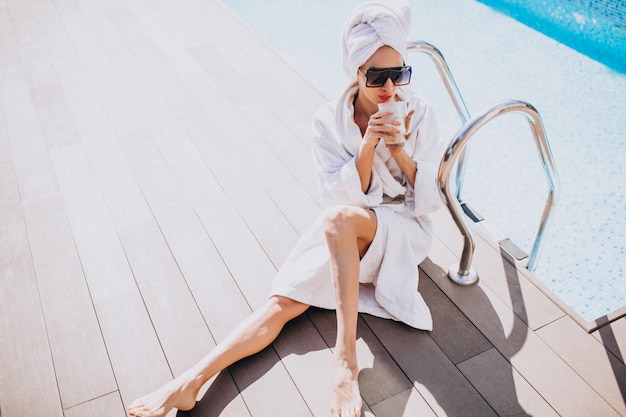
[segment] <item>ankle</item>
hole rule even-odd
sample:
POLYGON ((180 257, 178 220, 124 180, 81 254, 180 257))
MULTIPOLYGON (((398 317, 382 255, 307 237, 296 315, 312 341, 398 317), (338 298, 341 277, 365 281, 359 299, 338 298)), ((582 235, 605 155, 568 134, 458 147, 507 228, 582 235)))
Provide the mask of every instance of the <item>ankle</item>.
POLYGON ((333 364, 335 368, 339 368, 348 369, 356 373, 358 367, 357 363, 356 354, 354 353, 350 353, 343 351, 336 351, 333 357, 333 364))
POLYGON ((205 381, 201 375, 193 372, 192 368, 175 379, 178 381, 178 386, 181 391, 192 392, 198 392, 201 388, 205 381))

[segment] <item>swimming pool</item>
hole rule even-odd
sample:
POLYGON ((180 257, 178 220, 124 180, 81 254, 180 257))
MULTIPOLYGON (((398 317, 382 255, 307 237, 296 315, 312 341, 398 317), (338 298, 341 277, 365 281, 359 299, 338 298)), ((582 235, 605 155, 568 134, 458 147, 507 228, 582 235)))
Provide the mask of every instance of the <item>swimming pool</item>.
POLYGON ((582 53, 595 59, 621 72, 626 74, 626 3, 619 0, 567 0, 545 1, 507 0, 478 0, 493 8, 502 11, 523 23, 542 32, 582 53))
MULTIPOLYGON (((541 281, 584 319, 591 321, 626 305, 626 135, 626 76, 562 44, 475 0, 412 0, 413 18, 411 40, 424 40, 437 46, 444 54, 471 113, 475 113, 499 101, 512 98, 531 102, 542 115, 561 179, 562 192, 553 223, 535 273, 541 281)), ((500 120, 482 131, 473 141, 463 194, 465 199, 487 219, 489 231, 507 236, 528 252, 543 208, 547 187, 532 140, 524 120, 500 120), (519 133, 514 128, 518 122, 523 128, 519 133)), ((340 37, 343 21, 358 0, 333 1, 279 0, 264 3, 250 0, 223 0, 233 10, 330 99, 339 95, 345 85, 341 64, 340 37)), ((451 139, 460 126, 459 120, 434 69, 427 58, 416 55, 411 63, 416 73, 412 85, 433 103, 443 137, 451 139)))

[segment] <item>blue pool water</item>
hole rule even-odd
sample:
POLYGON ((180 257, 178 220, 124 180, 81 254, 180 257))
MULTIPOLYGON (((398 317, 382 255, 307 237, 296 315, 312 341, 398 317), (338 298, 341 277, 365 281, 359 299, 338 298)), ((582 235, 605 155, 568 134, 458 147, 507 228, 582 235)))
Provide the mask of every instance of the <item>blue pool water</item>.
POLYGON ((527 25, 549 35, 551 37, 621 72, 626 74, 626 3, 620 0, 563 0, 541 1, 511 0, 478 0, 513 17, 527 25))
MULTIPOLYGON (((444 54, 472 115, 505 98, 531 102, 542 115, 561 179, 562 193, 554 220, 535 274, 541 281, 584 319, 591 321, 626 305, 626 79, 625 75, 475 0, 422 0, 411 2, 413 13, 411 40, 424 40, 437 46, 444 54)), ((489 125, 474 138, 463 194, 464 198, 487 219, 486 226, 496 238, 508 237, 528 252, 531 247, 548 189, 527 123, 521 117, 507 116, 489 125)), ((339 95, 346 84, 341 67, 340 38, 343 21, 358 0, 278 0, 263 2, 248 0, 222 0, 330 99, 339 95)), ((417 54, 409 62, 414 68, 413 86, 432 102, 438 117, 441 135, 451 139, 460 126, 460 122, 428 57, 417 54)))

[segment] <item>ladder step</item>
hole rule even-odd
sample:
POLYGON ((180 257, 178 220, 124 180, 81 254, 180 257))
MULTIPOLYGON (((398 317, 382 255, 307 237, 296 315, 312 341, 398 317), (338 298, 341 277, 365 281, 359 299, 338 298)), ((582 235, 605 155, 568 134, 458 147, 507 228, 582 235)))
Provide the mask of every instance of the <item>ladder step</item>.
POLYGON ((469 206, 466 202, 461 202, 460 204, 462 209, 467 216, 474 222, 477 223, 484 220, 484 217, 474 209, 469 206))
POLYGON ((523 260, 529 257, 529 255, 516 245, 513 241, 508 238, 506 238, 498 242, 501 248, 506 251, 509 255, 513 257, 519 261, 523 260))

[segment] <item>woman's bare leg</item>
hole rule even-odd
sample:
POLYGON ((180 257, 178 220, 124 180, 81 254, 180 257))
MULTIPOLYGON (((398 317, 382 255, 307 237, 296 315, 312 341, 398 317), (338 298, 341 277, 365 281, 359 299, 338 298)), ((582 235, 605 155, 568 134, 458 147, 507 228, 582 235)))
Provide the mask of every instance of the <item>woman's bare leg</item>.
POLYGON ((219 372, 237 361, 260 351, 274 341, 285 324, 290 320, 302 314, 309 306, 285 297, 273 296, 258 310, 253 313, 239 325, 205 357, 193 367, 172 381, 156 391, 133 402, 128 409, 128 415, 138 417, 164 417, 171 409, 190 410, 195 406, 197 396, 202 386, 212 377, 219 372))
POLYGON ((343 207, 326 213, 325 229, 330 255, 332 276, 337 307, 337 336, 335 350, 333 355, 334 375, 331 413, 332 417, 357 417, 361 415, 362 402, 358 385, 358 368, 356 356, 356 333, 358 314, 359 268, 360 258, 365 254, 375 235, 377 224, 375 213, 370 210, 366 210, 353 207, 343 207))

